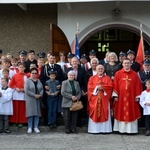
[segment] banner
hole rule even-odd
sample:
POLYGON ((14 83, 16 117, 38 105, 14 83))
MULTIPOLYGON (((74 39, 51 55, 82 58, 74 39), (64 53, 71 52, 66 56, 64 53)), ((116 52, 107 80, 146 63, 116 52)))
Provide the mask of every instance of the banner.
POLYGON ((143 39, 142 32, 141 35, 139 43, 136 57, 135 62, 138 62, 140 65, 142 70, 142 62, 144 59, 144 52, 143 39))
POLYGON ((80 53, 78 40, 78 36, 79 35, 75 34, 75 39, 72 44, 71 47, 72 53, 76 55, 75 56, 79 59, 80 59, 80 53))

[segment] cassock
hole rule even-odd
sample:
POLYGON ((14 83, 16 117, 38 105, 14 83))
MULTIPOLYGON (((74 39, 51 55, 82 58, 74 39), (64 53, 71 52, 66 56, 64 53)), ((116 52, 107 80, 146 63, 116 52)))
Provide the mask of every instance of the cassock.
POLYGON ((10 68, 9 69, 15 72, 14 73, 14 74, 19 73, 18 65, 17 67, 10 66, 10 68))
POLYGON ((123 69, 119 70, 121 71, 116 72, 114 79, 114 92, 118 98, 118 101, 115 101, 114 106, 114 131, 118 131, 122 133, 137 133, 138 131, 137 119, 140 118, 140 113, 139 104, 136 100, 136 99, 140 94, 142 90, 142 87, 138 76, 136 72, 131 69, 129 72, 128 70, 128 72, 123 69))
POLYGON ((89 116, 88 129, 88 133, 107 133, 112 132, 111 118, 110 115, 110 101, 112 93, 113 85, 112 81, 109 76, 104 75, 100 77, 97 75, 93 75, 95 76, 90 77, 88 84, 88 110, 89 116), (98 84, 101 84, 103 90, 98 90, 97 87, 98 84))
MULTIPOLYGON (((23 92, 18 92, 15 90, 14 90, 13 95, 13 114, 14 115, 10 116, 10 120, 9 121, 13 123, 27 123, 26 113, 25 104, 25 96, 23 92)), ((27 78, 26 74, 24 73, 18 73, 14 75, 11 80, 9 84, 9 87, 15 89, 16 88, 24 89, 22 88, 24 88, 24 84, 27 78)))

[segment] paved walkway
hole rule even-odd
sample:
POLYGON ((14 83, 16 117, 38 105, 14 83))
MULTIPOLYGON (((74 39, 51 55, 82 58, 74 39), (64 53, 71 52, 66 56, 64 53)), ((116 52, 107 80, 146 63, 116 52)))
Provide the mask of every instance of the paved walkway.
POLYGON ((134 135, 122 135, 113 133, 111 134, 90 134, 86 133, 87 129, 86 127, 80 128, 78 128, 78 134, 65 134, 64 131, 64 126, 61 126, 54 130, 49 130, 48 127, 40 127, 41 131, 42 132, 38 134, 34 133, 28 134, 26 132, 27 126, 22 129, 14 128, 14 127, 10 129, 14 131, 10 134, 6 134, 4 133, 0 134, 0 150, 50 150, 48 149, 57 150, 109 150, 150 150, 150 137, 147 137, 142 134, 134 135))

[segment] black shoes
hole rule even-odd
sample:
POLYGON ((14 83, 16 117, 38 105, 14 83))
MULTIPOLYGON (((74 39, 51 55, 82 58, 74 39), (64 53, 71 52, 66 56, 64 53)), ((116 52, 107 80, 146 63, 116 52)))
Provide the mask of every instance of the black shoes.
POLYGON ((10 130, 9 129, 5 129, 4 132, 6 133, 10 133, 10 130))
POLYGON ((52 123, 49 124, 50 129, 57 128, 57 125, 52 123))
POLYGON ((57 125, 55 124, 53 124, 53 128, 57 128, 57 125))
POLYGON ((66 130, 66 134, 68 134, 72 133, 77 134, 77 133, 76 129, 71 129, 73 130, 67 129, 66 130))
POLYGON ((49 125, 50 129, 53 129, 53 124, 52 123, 49 125))
POLYGON ((145 136, 150 136, 150 130, 147 130, 145 134, 145 136))
POLYGON ((71 130, 70 129, 66 129, 66 134, 70 134, 71 132, 71 130))
POLYGON ((76 129, 72 129, 71 132, 71 133, 75 133, 76 134, 77 133, 76 129))
POLYGON ((3 129, 5 130, 0 129, 0 133, 4 133, 2 132, 7 133, 11 133, 9 129, 3 129))
POLYGON ((0 129, 0 133, 3 133, 3 131, 4 130, 0 129))

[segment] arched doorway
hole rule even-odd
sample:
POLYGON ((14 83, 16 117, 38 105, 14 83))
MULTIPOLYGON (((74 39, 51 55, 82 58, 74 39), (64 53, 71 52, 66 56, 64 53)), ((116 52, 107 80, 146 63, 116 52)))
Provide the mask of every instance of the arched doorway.
MULTIPOLYGON (((130 49, 136 52, 137 50, 140 37, 140 23, 135 20, 134 20, 123 18, 120 20, 119 21, 113 20, 109 18, 110 19, 107 19, 101 20, 92 24, 83 30, 79 35, 79 40, 81 52, 81 54, 84 53, 88 54, 89 50, 94 49, 98 52, 98 56, 100 59, 104 57, 104 54, 107 50, 114 51, 118 54, 120 51, 124 51, 126 52, 130 49), (106 51, 101 47, 105 46, 105 49, 106 51), (95 45, 94 43, 95 41, 95 45)), ((148 27, 144 25, 143 26, 143 36, 145 49, 147 49, 149 46, 150 41, 149 34, 150 36, 150 31, 148 27)))
MULTIPOLYGON (((81 55, 84 53, 88 55, 89 51, 93 49, 97 52, 97 56, 99 59, 103 59, 107 51, 112 51, 117 53, 115 54, 119 54, 121 51, 126 52, 130 49, 136 52, 137 52, 139 42, 140 38, 141 37, 137 34, 133 32, 126 29, 120 28, 108 28, 110 29, 103 30, 98 32, 94 34, 89 38, 86 41, 81 47, 80 50, 81 51, 81 55)), ((144 42, 145 49, 148 49, 149 44, 145 41, 144 42)))

